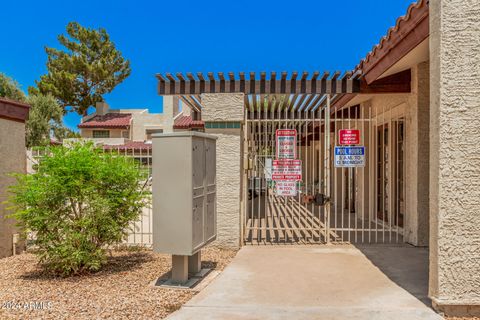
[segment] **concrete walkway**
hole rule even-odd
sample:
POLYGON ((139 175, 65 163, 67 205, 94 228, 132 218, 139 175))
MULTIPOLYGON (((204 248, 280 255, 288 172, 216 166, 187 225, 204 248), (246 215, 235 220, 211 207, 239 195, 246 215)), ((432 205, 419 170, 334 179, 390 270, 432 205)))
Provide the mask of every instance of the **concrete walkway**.
POLYGON ((330 246, 247 246, 242 248, 228 267, 210 284, 179 310, 167 319, 367 319, 371 320, 376 319, 443 319, 430 308, 427 296, 428 274, 428 250, 420 248, 389 246, 370 246, 360 247, 334 245, 330 246))

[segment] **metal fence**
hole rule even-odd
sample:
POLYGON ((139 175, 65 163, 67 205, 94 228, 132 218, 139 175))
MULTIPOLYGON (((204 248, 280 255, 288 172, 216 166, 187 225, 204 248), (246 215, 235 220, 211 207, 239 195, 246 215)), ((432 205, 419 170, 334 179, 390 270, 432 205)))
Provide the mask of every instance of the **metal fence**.
MULTIPOLYGON (((152 247, 153 239, 152 224, 152 215, 151 200, 149 205, 144 207, 138 220, 134 221, 129 228, 128 235, 121 245, 132 246, 152 247)), ((152 157, 151 146, 147 147, 137 147, 131 148, 120 145, 118 146, 105 146, 104 151, 119 155, 133 158, 139 165, 139 169, 145 172, 147 179, 144 183, 146 184, 146 188, 151 192, 151 183, 152 157)), ((48 152, 48 148, 38 148, 38 147, 27 151, 27 172, 31 173, 35 172, 37 165, 46 154, 48 152)), ((28 235, 28 239, 34 240, 34 235, 28 235)))
POLYGON ((325 105, 310 109, 295 104, 286 97, 286 107, 270 108, 267 103, 258 100, 255 107, 247 111, 244 134, 244 149, 248 163, 244 176, 243 236, 246 244, 274 243, 343 243, 403 243, 403 228, 406 223, 406 214, 404 116, 392 109, 367 107, 361 109, 357 106, 332 112, 327 95, 325 105), (279 157, 277 130, 292 131, 292 144, 297 151, 293 152, 288 170, 294 170, 297 163, 300 178, 275 179, 275 162, 279 157), (336 150, 342 151, 345 145, 339 139, 342 130, 356 130, 359 141, 352 144, 362 151, 363 165, 345 165, 337 162, 336 150), (322 196, 329 200, 320 206, 322 196))

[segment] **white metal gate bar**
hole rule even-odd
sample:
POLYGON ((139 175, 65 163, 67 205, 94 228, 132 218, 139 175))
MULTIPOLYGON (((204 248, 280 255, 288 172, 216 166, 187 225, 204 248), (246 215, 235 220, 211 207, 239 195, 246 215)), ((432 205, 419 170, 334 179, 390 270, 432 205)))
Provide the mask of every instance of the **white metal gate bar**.
POLYGON ((246 160, 244 180, 243 235, 245 243, 317 243, 340 242, 367 243, 403 242, 403 226, 406 222, 405 171, 404 151, 405 146, 404 119, 393 114, 391 109, 356 106, 330 113, 330 96, 306 95, 287 95, 275 96, 253 95, 247 97, 249 108, 247 112, 244 130, 244 149, 246 160), (277 129, 297 129, 297 158, 302 161, 302 180, 296 183, 299 190, 295 196, 284 197, 275 194, 275 183, 268 172, 276 154, 275 133, 277 129), (340 145, 338 133, 340 129, 358 129, 360 133, 360 145, 365 146, 366 167, 335 167, 334 162, 334 147, 340 145), (323 205, 316 204, 314 200, 319 193, 330 199, 323 205))
MULTIPOLYGON (((151 203, 142 208, 142 213, 136 221, 132 222, 129 229, 127 238, 123 242, 124 245, 131 246, 152 247, 153 243, 153 233, 152 231, 153 219, 151 203)), ((139 170, 143 171, 145 175, 145 187, 151 192, 152 155, 151 148, 137 148, 117 146, 111 146, 107 151, 120 155, 133 158, 137 162, 139 170)), ((146 197, 150 197, 150 195, 146 195, 146 197)))

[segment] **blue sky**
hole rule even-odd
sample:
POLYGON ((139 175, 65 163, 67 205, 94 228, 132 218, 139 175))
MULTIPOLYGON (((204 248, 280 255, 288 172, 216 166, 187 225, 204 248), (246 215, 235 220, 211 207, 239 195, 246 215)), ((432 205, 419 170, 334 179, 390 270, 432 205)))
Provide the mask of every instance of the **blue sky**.
MULTIPOLYGON (((105 97, 112 108, 149 108, 151 112, 162 112, 162 99, 157 95, 155 73, 159 72, 258 71, 339 71, 351 70, 371 49, 406 10, 411 1, 404 0, 282 1, 243 0, 239 1, 100 1, 4 1, 0 15, 0 28, 2 35, 0 46, 0 70, 18 81, 25 90, 45 72, 46 56, 44 46, 58 46, 57 35, 64 32, 66 24, 70 21, 76 21, 87 27, 104 27, 123 54, 131 61, 132 74, 110 94, 105 97)), ((75 129, 80 117, 70 113, 65 118, 66 125, 75 129)))

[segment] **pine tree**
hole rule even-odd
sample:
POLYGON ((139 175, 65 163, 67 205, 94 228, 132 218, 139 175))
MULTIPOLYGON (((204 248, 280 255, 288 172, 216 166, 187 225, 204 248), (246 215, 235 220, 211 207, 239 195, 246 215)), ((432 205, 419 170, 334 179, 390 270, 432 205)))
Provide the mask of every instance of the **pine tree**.
POLYGON ((40 92, 44 94, 50 93, 58 100, 62 108, 70 107, 80 115, 85 115, 88 108, 103 100, 103 95, 110 92, 130 75, 130 62, 122 57, 121 51, 117 50, 106 30, 101 28, 97 30, 84 27, 75 22, 70 22, 66 27, 67 35, 59 35, 58 40, 65 48, 61 50, 46 47, 46 52, 48 56, 47 67, 48 73, 44 75, 36 82, 40 92))

